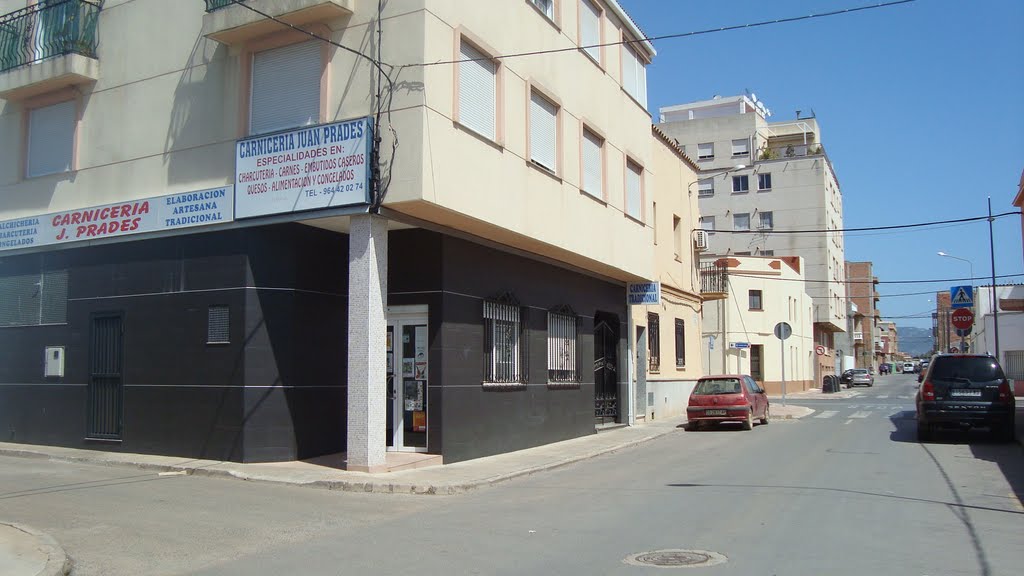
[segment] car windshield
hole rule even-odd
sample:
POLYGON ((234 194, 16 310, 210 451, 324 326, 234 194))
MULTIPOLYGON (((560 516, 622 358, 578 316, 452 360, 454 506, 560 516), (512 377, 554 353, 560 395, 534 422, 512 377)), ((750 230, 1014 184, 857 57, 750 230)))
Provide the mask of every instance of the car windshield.
POLYGON ((741 385, 739 380, 735 378, 723 378, 719 379, 713 379, 701 380, 694 389, 694 394, 701 395, 730 394, 734 394, 741 393, 741 385))
POLYGON ((865 369, 857 369, 852 371, 854 375, 865 375, 869 372, 865 369))
POLYGON ((981 357, 952 357, 939 358, 933 363, 929 379, 934 380, 969 381, 975 383, 985 383, 1004 380, 1004 374, 1001 368, 993 358, 981 357))

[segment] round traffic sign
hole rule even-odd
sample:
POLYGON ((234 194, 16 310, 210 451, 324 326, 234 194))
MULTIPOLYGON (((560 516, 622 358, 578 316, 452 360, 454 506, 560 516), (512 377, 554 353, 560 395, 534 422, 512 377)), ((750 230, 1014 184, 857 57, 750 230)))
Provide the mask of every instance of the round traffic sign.
POLYGON ((961 308, 956 310, 952 313, 951 322, 955 328, 967 330, 972 327, 974 322, 974 313, 969 309, 961 308))
POLYGON ((815 353, 820 356, 825 354, 826 350, 825 346, 821 345, 817 345, 816 347, 815 345, 815 353))
POLYGON ((777 338, 781 340, 784 340, 791 336, 792 332, 791 326, 786 322, 780 322, 775 325, 774 329, 774 333, 777 338))
POLYGON ((954 354, 958 353, 959 351, 959 349, 955 346, 951 346, 948 351, 949 353, 954 354))

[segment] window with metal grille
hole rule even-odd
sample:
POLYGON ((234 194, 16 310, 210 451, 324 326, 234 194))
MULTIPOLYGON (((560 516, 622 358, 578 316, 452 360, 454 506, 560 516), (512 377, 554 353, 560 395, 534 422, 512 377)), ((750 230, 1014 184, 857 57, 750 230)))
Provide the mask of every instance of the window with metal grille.
POLYGON ((1013 380, 1024 381, 1024 350, 1009 350, 1004 352, 1004 358, 1005 362, 1003 366, 1006 377, 1013 380))
POLYGON ((208 310, 208 344, 225 344, 230 343, 230 318, 228 306, 219 305, 217 306, 210 306, 208 310))
POLYGON ((577 360, 578 319, 570 310, 548 312, 548 379, 550 383, 576 383, 580 382, 577 360))
POLYGON ((484 384, 525 384, 527 379, 525 348, 525 331, 523 327, 523 309, 512 299, 484 302, 484 384))
POLYGON ((685 325, 683 319, 675 319, 675 345, 676 367, 679 368, 685 367, 686 360, 685 355, 685 325))
POLYGON ((698 197, 710 197, 714 195, 714 188, 713 179, 709 178, 698 180, 698 197))
POLYGON ((660 320, 658 314, 654 313, 648 313, 648 343, 649 371, 656 372, 660 370, 660 320))
POLYGON ((0 326, 31 326, 66 323, 68 279, 67 269, 50 269, 40 261, 40 271, 0 276, 0 326))

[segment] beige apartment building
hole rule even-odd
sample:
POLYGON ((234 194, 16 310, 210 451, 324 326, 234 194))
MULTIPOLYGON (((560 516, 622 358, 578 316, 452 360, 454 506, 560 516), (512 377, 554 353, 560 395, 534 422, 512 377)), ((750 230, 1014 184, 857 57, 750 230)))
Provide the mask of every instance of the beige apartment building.
MULTIPOLYGON (((681 303, 689 347, 698 338, 689 236, 695 209, 653 199, 688 184, 684 159, 653 130, 646 106, 646 67, 656 53, 616 0, 503 0, 483 3, 407 0, 381 3, 350 0, 119 0, 46 3, 0 0, 0 143, 0 230, 0 416, 13 441, 242 461, 290 460, 343 451, 352 470, 387 470, 391 452, 421 453, 428 462, 454 462, 594 433, 603 424, 629 421, 647 407, 630 399, 632 345, 625 285, 664 277, 654 245, 656 223, 678 215, 684 244, 665 294, 681 303), (502 57, 536 50, 559 50, 541 57, 502 57)), ((700 366, 688 360, 677 378, 690 378, 700 366)))
POLYGON ((799 392, 815 387, 815 373, 818 357, 829 352, 818 349, 813 340, 813 300, 805 290, 804 261, 799 257, 729 256, 717 258, 716 263, 728 269, 729 285, 729 298, 705 304, 703 330, 704 343, 713 342, 710 347, 705 346, 709 373, 749 374, 771 394, 781 393, 784 375, 786 392, 799 392), (784 322, 790 325, 791 336, 781 341, 774 333, 776 325, 784 322))
POLYGON ((710 236, 709 253, 725 256, 795 256, 804 258, 807 292, 814 299, 814 341, 828 352, 817 359, 816 377, 835 373, 837 366, 835 335, 846 330, 844 252, 842 196, 836 172, 823 144, 821 127, 815 118, 799 117, 789 121, 769 121, 770 111, 753 94, 714 99, 660 108, 660 128, 677 141, 702 169, 696 186, 701 215, 701 226, 710 236))

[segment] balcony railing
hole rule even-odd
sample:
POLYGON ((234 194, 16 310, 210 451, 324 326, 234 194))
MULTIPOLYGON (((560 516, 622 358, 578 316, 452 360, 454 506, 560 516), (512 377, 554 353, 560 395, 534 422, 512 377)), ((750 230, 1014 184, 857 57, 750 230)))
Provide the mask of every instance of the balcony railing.
POLYGON ((728 268, 715 262, 702 262, 699 267, 701 291, 702 296, 721 296, 723 299, 728 292, 728 268))
POLYGON ((757 158, 760 160, 769 160, 804 157, 810 156, 821 155, 825 153, 824 147, 820 143, 800 144, 776 144, 768 143, 768 145, 761 148, 758 152, 757 158))
POLYGON ((206 11, 209 12, 223 8, 235 3, 233 0, 206 0, 206 11))
POLYGON ((857 341, 863 341, 863 332, 861 331, 855 331, 854 333, 853 331, 854 340, 857 341))
POLYGON ((96 57, 98 19, 101 8, 101 1, 75 0, 59 0, 39 3, 0 17, 0 72, 53 57, 75 53, 92 58, 96 57))

